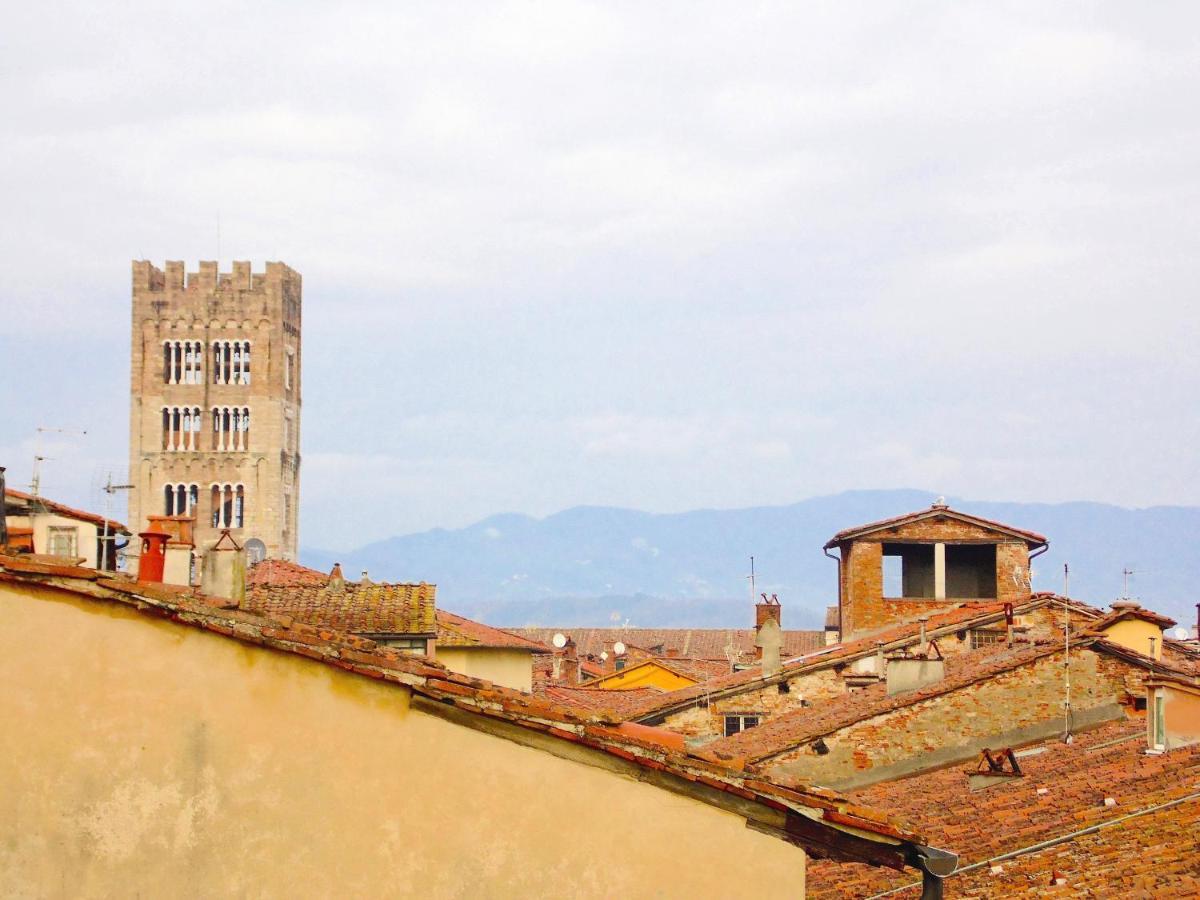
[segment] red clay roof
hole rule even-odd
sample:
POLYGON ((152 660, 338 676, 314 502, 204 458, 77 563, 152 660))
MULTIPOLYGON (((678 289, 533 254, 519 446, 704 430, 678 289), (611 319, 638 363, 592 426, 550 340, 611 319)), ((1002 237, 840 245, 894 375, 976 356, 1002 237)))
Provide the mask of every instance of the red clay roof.
MULTIPOLYGON (((640 648, 650 655, 666 656, 668 651, 675 651, 678 658, 728 659, 727 650, 731 645, 739 661, 753 660, 755 653, 755 633, 753 629, 623 628, 540 628, 512 628, 515 633, 548 644, 556 633, 568 635, 575 641, 581 656, 599 657, 601 652, 608 652, 611 658, 613 644, 620 641, 631 647, 640 648)), ((824 631, 784 630, 783 635, 783 653, 789 656, 800 655, 825 646, 824 631)))
MULTIPOLYGON (((703 752, 722 758, 742 758, 756 763, 859 722, 952 692, 1035 662, 1041 658, 1063 652, 1063 646, 1057 640, 1007 646, 1001 645, 952 655, 946 658, 944 678, 920 689, 890 696, 886 693, 886 683, 882 682, 811 709, 801 709, 768 719, 758 726, 706 745, 703 752)), ((1081 638, 1072 644, 1072 653, 1084 648, 1116 656, 1144 669, 1163 670, 1167 665, 1102 639, 1081 638)))
POLYGON ((462 617, 444 610, 436 610, 438 646, 522 649, 541 654, 554 652, 551 647, 527 639, 519 635, 462 617))
POLYGON ((589 711, 606 713, 617 720, 627 719, 630 713, 646 700, 663 692, 655 688, 639 688, 618 691, 584 686, 572 686, 553 683, 535 684, 534 693, 547 698, 561 705, 589 711))
POLYGON ((423 657, 408 656, 352 634, 222 607, 223 600, 201 596, 193 590, 169 591, 162 585, 146 586, 122 576, 97 580, 95 571, 66 566, 52 576, 22 565, 18 557, 0 556, 0 581, 23 583, 38 582, 53 590, 66 591, 96 602, 116 602, 153 617, 204 630, 248 644, 299 655, 360 675, 404 686, 417 695, 458 708, 472 715, 507 721, 519 727, 597 750, 646 771, 681 782, 690 782, 741 799, 784 816, 784 822, 775 836, 804 847, 813 855, 833 854, 901 868, 922 841, 876 812, 850 804, 835 792, 807 786, 784 787, 680 752, 651 735, 621 730, 600 715, 587 716, 541 698, 454 673, 423 657))
POLYGON ((1130 618, 1140 619, 1154 624, 1162 628, 1169 628, 1175 625, 1177 621, 1166 616, 1144 608, 1135 603, 1124 601, 1118 601, 1112 604, 1112 610, 1090 626, 1094 631, 1102 631, 1120 621, 1130 618))
POLYGON ((1040 534, 968 514, 940 505, 935 505, 926 509, 846 529, 837 533, 824 545, 825 549, 830 549, 845 541, 864 536, 873 532, 934 517, 944 516, 981 527, 1019 537, 1030 545, 1048 545, 1048 539, 1040 534))
MULTIPOLYGON (((760 665, 737 671, 702 684, 663 694, 639 712, 639 718, 661 713, 666 710, 715 697, 732 695, 789 679, 802 672, 826 667, 874 653, 881 642, 887 648, 919 640, 920 623, 908 623, 895 626, 853 641, 826 646, 791 659, 785 659, 781 672, 774 676, 765 677, 760 665)), ((932 615, 927 623, 927 632, 931 637, 940 629, 968 628, 981 622, 991 622, 1003 617, 1003 603, 967 604, 932 615)))
POLYGON ((246 583, 248 588, 252 586, 293 585, 326 585, 330 574, 289 561, 278 559, 265 559, 250 567, 247 572, 246 583))
MULTIPOLYGON (((1175 897, 1200 896, 1200 765, 1200 744, 1158 755, 1146 755, 1145 722, 1121 720, 1076 737, 1071 746, 1054 739, 1026 749, 1044 751, 1017 758, 1024 776, 971 792, 966 771, 974 766, 959 765, 861 789, 850 794, 853 801, 898 810, 937 846, 952 846, 960 852, 960 868, 986 863, 945 881, 947 896, 999 897, 1084 896, 1175 897), (995 862, 1002 871, 993 874, 991 859, 1182 799, 1178 804, 1065 840, 1056 846, 995 862), (1055 871, 1067 881, 1063 886, 1050 886, 1055 871)), ((858 865, 820 861, 809 864, 807 885, 810 898, 863 897, 916 881, 910 876, 893 876, 858 865)), ((921 890, 917 887, 894 896, 917 897, 921 890)))
MULTIPOLYGON (((10 498, 24 502, 26 505, 39 508, 47 512, 65 517, 87 522, 103 528, 106 520, 103 516, 74 508, 48 499, 39 495, 34 495, 6 487, 5 492, 6 500, 10 498)), ((129 530, 125 525, 112 519, 107 519, 108 527, 111 533, 130 535, 129 530)))
POLYGON ((316 584, 272 584, 248 585, 244 605, 246 609, 276 618, 288 617, 312 625, 356 634, 434 636, 437 630, 435 599, 437 586, 423 583, 417 584, 358 583, 346 581, 339 587, 316 584))

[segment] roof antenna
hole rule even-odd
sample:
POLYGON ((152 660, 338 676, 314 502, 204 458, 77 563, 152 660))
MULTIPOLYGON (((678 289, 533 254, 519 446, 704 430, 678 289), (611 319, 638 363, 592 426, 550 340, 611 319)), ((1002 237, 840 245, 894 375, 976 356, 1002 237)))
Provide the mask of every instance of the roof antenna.
POLYGON ((52 459, 42 455, 41 447, 42 433, 58 433, 87 435, 87 430, 81 430, 57 427, 38 426, 36 429, 35 452, 29 492, 34 496, 39 496, 40 488, 40 463, 52 459))
POLYGON ((755 577, 755 569, 754 556, 750 555, 750 574, 747 576, 749 581, 750 589, 750 599, 754 602, 756 596, 755 577))
POLYGON ((1129 593, 1129 579, 1135 572, 1126 566, 1122 571, 1124 583, 1124 589, 1122 599, 1128 600, 1130 596, 1129 593))

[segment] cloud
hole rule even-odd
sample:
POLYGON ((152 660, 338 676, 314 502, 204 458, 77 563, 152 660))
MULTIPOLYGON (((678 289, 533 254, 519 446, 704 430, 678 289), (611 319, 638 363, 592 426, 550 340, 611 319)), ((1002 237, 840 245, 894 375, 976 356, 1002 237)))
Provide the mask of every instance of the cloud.
MULTIPOLYGON (((13 460, 30 456, 22 441, 49 418, 90 428, 83 468, 126 457, 129 259, 214 258, 229 259, 283 259, 304 273, 303 541, 335 546, 436 525, 463 525, 503 509, 545 513, 577 503, 618 503, 656 510, 778 502, 846 487, 927 484, 962 495, 1036 499, 1093 498, 1125 503, 1200 502, 1197 417, 1183 415, 1200 387, 1193 237, 1200 228, 1200 134, 1191 105, 1200 66, 1192 7, 1077 12, 1044 4, 870 5, 498 4, 474 11, 367 3, 336 10, 311 2, 174 9, 137 1, 65 12, 54 4, 26 5, 0 36, 0 99, 6 111, 0 174, 0 356, 19 360, 28 384, 8 400, 2 445, 13 460), (179 63, 179 35, 204 50, 179 63)), ((61 479, 65 499, 91 503, 85 478, 61 479)))

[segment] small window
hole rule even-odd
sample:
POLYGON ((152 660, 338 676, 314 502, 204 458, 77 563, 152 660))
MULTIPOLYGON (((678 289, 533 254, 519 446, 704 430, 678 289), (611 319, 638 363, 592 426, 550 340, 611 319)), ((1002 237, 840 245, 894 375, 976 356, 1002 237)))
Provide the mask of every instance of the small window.
POLYGON ((756 726, 760 723, 760 716, 756 714, 729 714, 724 717, 724 735, 727 737, 756 726))
POLYGON ((994 646, 1003 643, 1007 640, 1007 632, 993 629, 973 629, 970 631, 971 639, 971 649, 977 649, 988 646, 994 646))
POLYGON ((402 638, 395 638, 383 639, 378 642, 386 646, 396 649, 405 654, 412 655, 422 655, 426 653, 427 645, 427 640, 423 638, 400 637, 402 638))
POLYGON ((1134 698, 1134 702, 1133 706, 1135 711, 1145 712, 1147 709, 1147 698, 1143 696, 1134 698))
POLYGON ((78 527, 52 526, 48 530, 48 551, 50 555, 70 557, 77 557, 78 537, 78 527))

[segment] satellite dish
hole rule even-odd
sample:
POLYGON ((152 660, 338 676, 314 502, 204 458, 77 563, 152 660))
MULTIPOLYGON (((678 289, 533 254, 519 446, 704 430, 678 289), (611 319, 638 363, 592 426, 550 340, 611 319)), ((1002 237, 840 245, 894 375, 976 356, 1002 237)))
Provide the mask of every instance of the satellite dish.
POLYGON ((565 635, 561 633, 556 633, 551 640, 554 647, 561 649, 566 646, 567 640, 565 635))
POLYGON ((607 651, 604 651, 600 654, 600 658, 603 662, 607 660, 609 655, 607 651))
POLYGON ((245 549, 247 557, 247 562, 252 565, 263 561, 266 556, 266 546, 264 542, 257 538, 251 538, 245 542, 245 549))
POLYGON ((613 646, 613 650, 616 655, 623 655, 626 651, 626 647, 624 643, 618 640, 613 646))
POLYGON ((1177 640, 1188 640, 1190 637, 1190 633, 1188 629, 1181 626, 1176 626, 1167 632, 1167 637, 1177 640))

